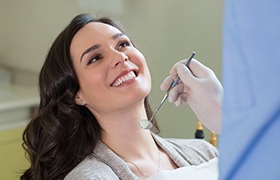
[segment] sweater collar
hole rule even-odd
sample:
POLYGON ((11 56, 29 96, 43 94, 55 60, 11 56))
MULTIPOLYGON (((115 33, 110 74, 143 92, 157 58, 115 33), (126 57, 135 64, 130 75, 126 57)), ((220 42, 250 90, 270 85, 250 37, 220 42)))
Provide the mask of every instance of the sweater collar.
MULTIPOLYGON (((101 141, 100 140, 97 144, 93 153, 94 156, 101 161, 110 167, 119 178, 122 179, 138 180, 139 179, 130 169, 122 158, 120 157, 114 152, 105 144, 101 141)), ((171 158, 177 165, 178 167, 182 167, 188 165, 180 155, 180 151, 174 147, 167 141, 157 135, 153 133, 151 133, 155 141, 171 158)))
POLYGON ((110 167, 114 172, 120 179, 125 179, 138 180, 139 178, 135 175, 133 173, 130 169, 126 164, 122 158, 121 158, 114 152, 105 144, 101 141, 99 141, 96 146, 95 151, 94 149, 93 155, 98 159, 110 167))

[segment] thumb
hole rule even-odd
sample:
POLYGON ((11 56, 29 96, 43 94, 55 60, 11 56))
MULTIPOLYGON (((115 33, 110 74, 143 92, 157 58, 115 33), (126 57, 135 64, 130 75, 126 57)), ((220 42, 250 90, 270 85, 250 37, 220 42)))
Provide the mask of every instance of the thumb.
POLYGON ((193 75, 198 78, 202 78, 207 76, 210 72, 211 70, 207 67, 198 61, 194 59, 193 59, 189 66, 189 68, 190 68, 193 75))
POLYGON ((184 84, 188 86, 193 86, 191 85, 195 83, 195 78, 194 76, 188 67, 183 64, 179 64, 177 67, 177 73, 180 79, 183 83, 184 84))

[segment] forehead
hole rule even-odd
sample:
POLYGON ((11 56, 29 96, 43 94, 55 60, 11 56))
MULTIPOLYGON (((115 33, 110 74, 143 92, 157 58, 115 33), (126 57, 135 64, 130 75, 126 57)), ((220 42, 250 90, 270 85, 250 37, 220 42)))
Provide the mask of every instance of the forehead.
POLYGON ((74 36, 71 43, 70 48, 71 55, 74 57, 78 54, 80 54, 86 49, 95 44, 102 44, 102 43, 110 41, 114 35, 122 33, 120 30, 110 25, 104 23, 98 22, 91 22, 86 25, 79 30, 74 36))
POLYGON ((98 22, 92 22, 86 25, 77 32, 74 37, 73 40, 75 39, 86 38, 92 38, 94 37, 98 39, 102 39, 103 38, 107 36, 110 37, 113 35, 120 33, 122 32, 118 29, 110 25, 104 23, 98 22), (98 38, 101 37, 103 37, 102 38, 98 38))

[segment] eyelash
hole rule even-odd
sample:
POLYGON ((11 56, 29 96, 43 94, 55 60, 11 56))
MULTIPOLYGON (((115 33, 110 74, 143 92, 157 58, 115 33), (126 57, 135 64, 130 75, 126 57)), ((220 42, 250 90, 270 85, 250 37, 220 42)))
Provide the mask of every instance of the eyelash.
POLYGON ((88 61, 87 65, 93 64, 95 62, 103 58, 104 57, 100 54, 98 54, 94 56, 88 61))
POLYGON ((132 44, 128 41, 127 40, 120 42, 118 47, 121 48, 123 48, 131 45, 132 44))
MULTIPOLYGON (((87 65, 93 64, 94 63, 99 60, 103 58, 104 57, 100 54, 98 54, 94 56, 88 61, 87 65)), ((126 40, 121 42, 120 42, 118 46, 117 46, 119 49, 127 47, 131 45, 132 44, 128 41, 126 40)))

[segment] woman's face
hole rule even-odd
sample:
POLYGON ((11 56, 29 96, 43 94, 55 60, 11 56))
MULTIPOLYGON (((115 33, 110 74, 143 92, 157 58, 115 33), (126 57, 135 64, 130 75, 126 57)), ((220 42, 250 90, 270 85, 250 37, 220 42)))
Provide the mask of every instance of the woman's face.
POLYGON ((151 80, 149 71, 144 56, 132 44, 129 38, 115 27, 102 23, 94 22, 88 24, 77 32, 72 41, 70 48, 71 55, 75 71, 79 81, 80 89, 76 97, 76 103, 82 105, 86 105, 95 115, 117 111, 143 102, 144 98, 149 94, 151 87, 151 80))

